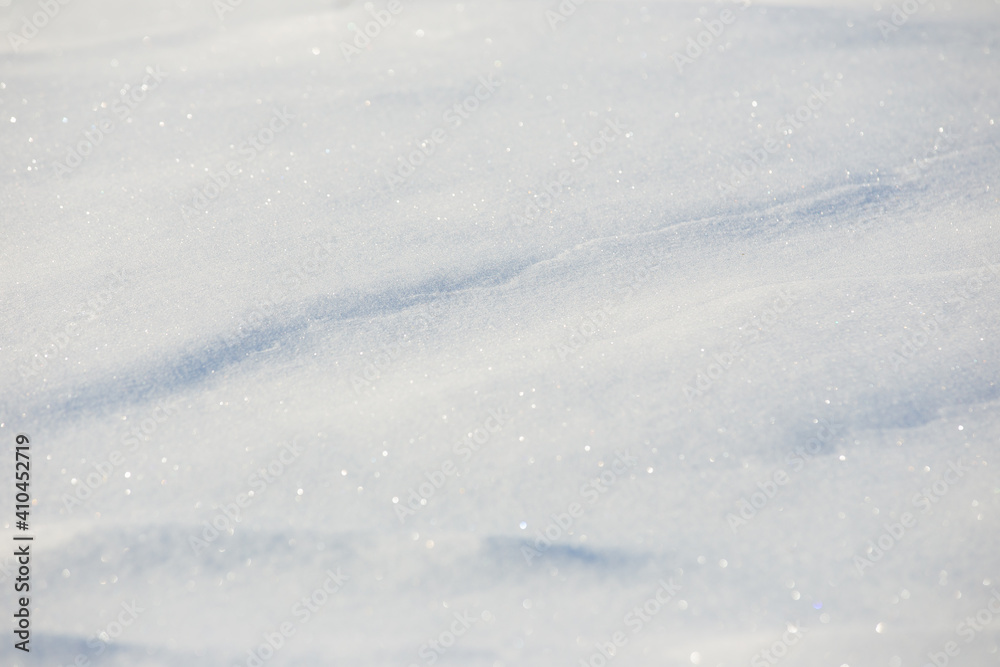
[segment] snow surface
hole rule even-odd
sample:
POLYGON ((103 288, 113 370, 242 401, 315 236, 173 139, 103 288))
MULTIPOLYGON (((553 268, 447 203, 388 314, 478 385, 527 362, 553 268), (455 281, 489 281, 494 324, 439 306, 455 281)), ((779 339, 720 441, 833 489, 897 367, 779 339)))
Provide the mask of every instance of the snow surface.
MULTIPOLYGON (((585 2, 550 27, 558 2, 410 2, 350 61, 340 49, 371 16, 361 3, 246 0, 219 18, 211 0, 73 0, 18 50, 0 42, 0 300, 0 437, 11 472, 15 434, 32 436, 32 653, 15 652, 9 632, 0 646, 3 665, 514 665, 921 666, 936 656, 964 666, 997 665, 1000 618, 986 606, 1000 587, 1000 480, 997 475, 1000 272, 998 225, 1000 3, 938 1, 891 3, 777 3, 585 2), (55 165, 104 120, 115 125, 69 174, 55 165), (443 115, 493 76, 493 90, 457 125, 443 115), (433 151, 399 184, 387 178, 438 128, 433 151), (114 110, 157 67, 166 76, 122 119, 114 110), (202 213, 191 205, 230 161, 237 173, 202 213), (708 47, 680 69, 676 59, 701 32, 708 47), (431 477, 441 483, 424 505, 408 501, 431 477), (597 651, 617 633, 627 641, 608 658, 597 651), (227 524, 220 508, 240 500, 239 522, 227 524), (663 606, 653 600, 662 582, 679 589, 663 606), (268 136, 275 110, 295 117, 268 136), (257 150, 243 145, 252 134, 270 139, 257 150), (297 602, 315 593, 308 621, 297 602)), ((0 33, 19 31, 38 3, 14 0, 0 7, 0 33)), ((4 614, 14 609, 12 556, 0 557, 4 614)), ((13 534, 13 479, 5 471, 3 527, 13 534)))

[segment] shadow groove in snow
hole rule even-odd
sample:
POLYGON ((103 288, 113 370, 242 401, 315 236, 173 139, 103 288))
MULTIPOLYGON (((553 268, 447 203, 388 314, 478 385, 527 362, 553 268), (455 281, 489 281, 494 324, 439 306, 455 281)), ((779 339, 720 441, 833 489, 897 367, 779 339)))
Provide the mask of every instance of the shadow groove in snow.
MULTIPOLYGON (((111 642, 106 643, 99 640, 96 635, 96 631, 104 631, 104 627, 115 619, 120 609, 112 607, 108 616, 103 622, 96 618, 91 618, 89 622, 96 630, 86 637, 63 634, 52 634, 35 631, 30 645, 33 664, 57 665, 98 664, 103 667, 122 666, 136 667, 158 665, 179 664, 164 654, 162 647, 151 645, 131 642, 127 639, 109 638, 111 642), (79 662, 79 656, 84 656, 89 662, 79 662)), ((184 665, 208 665, 207 661, 201 662, 197 661, 189 662, 185 660, 184 665)), ((140 625, 145 619, 141 616, 132 622, 140 625)), ((132 628, 124 628, 122 634, 128 633, 132 628)))
POLYGON ((568 539, 565 533, 543 550, 535 548, 535 539, 494 536, 486 539, 482 549, 483 555, 493 562, 497 569, 505 571, 510 574, 523 574, 527 572, 545 573, 547 567, 556 566, 562 568, 578 567, 605 575, 611 573, 622 575, 632 575, 643 570, 657 559, 652 554, 611 548, 597 548, 560 544, 559 539, 568 539), (539 555, 533 557, 530 566, 524 557, 525 550, 535 550, 539 555))
POLYGON ((389 317, 418 306, 472 289, 495 287, 512 279, 538 262, 531 260, 498 264, 458 277, 439 276, 427 279, 405 289, 389 288, 372 295, 327 296, 321 295, 282 309, 281 313, 265 319, 261 324, 228 339, 223 335, 215 335, 211 341, 187 350, 179 350, 156 364, 136 365, 120 373, 105 372, 103 378, 90 382, 80 382, 66 390, 41 395, 35 402, 35 407, 45 406, 49 414, 56 414, 64 421, 72 421, 86 414, 100 414, 172 395, 208 381, 212 376, 237 369, 248 363, 256 363, 258 354, 277 350, 279 354, 286 354, 306 338, 306 332, 315 324, 347 324, 353 320, 389 317), (298 314, 291 314, 293 306, 298 314))

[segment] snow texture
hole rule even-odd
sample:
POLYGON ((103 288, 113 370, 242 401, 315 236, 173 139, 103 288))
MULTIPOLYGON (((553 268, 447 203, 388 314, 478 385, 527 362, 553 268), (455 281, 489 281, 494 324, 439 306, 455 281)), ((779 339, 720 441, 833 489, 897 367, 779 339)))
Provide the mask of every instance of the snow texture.
MULTIPOLYGON (((1000 635, 1000 418, 998 179, 1000 175, 1000 2, 912 0, 874 2, 507 2, 242 0, 10 0, 0 3, 0 313, 0 428, 4 539, 13 534, 14 436, 32 437, 32 653, 14 650, 9 625, 0 649, 3 665, 365 666, 748 665, 883 667, 997 664, 1000 635)), ((13 555, 0 556, 3 614, 15 608, 13 555)))

